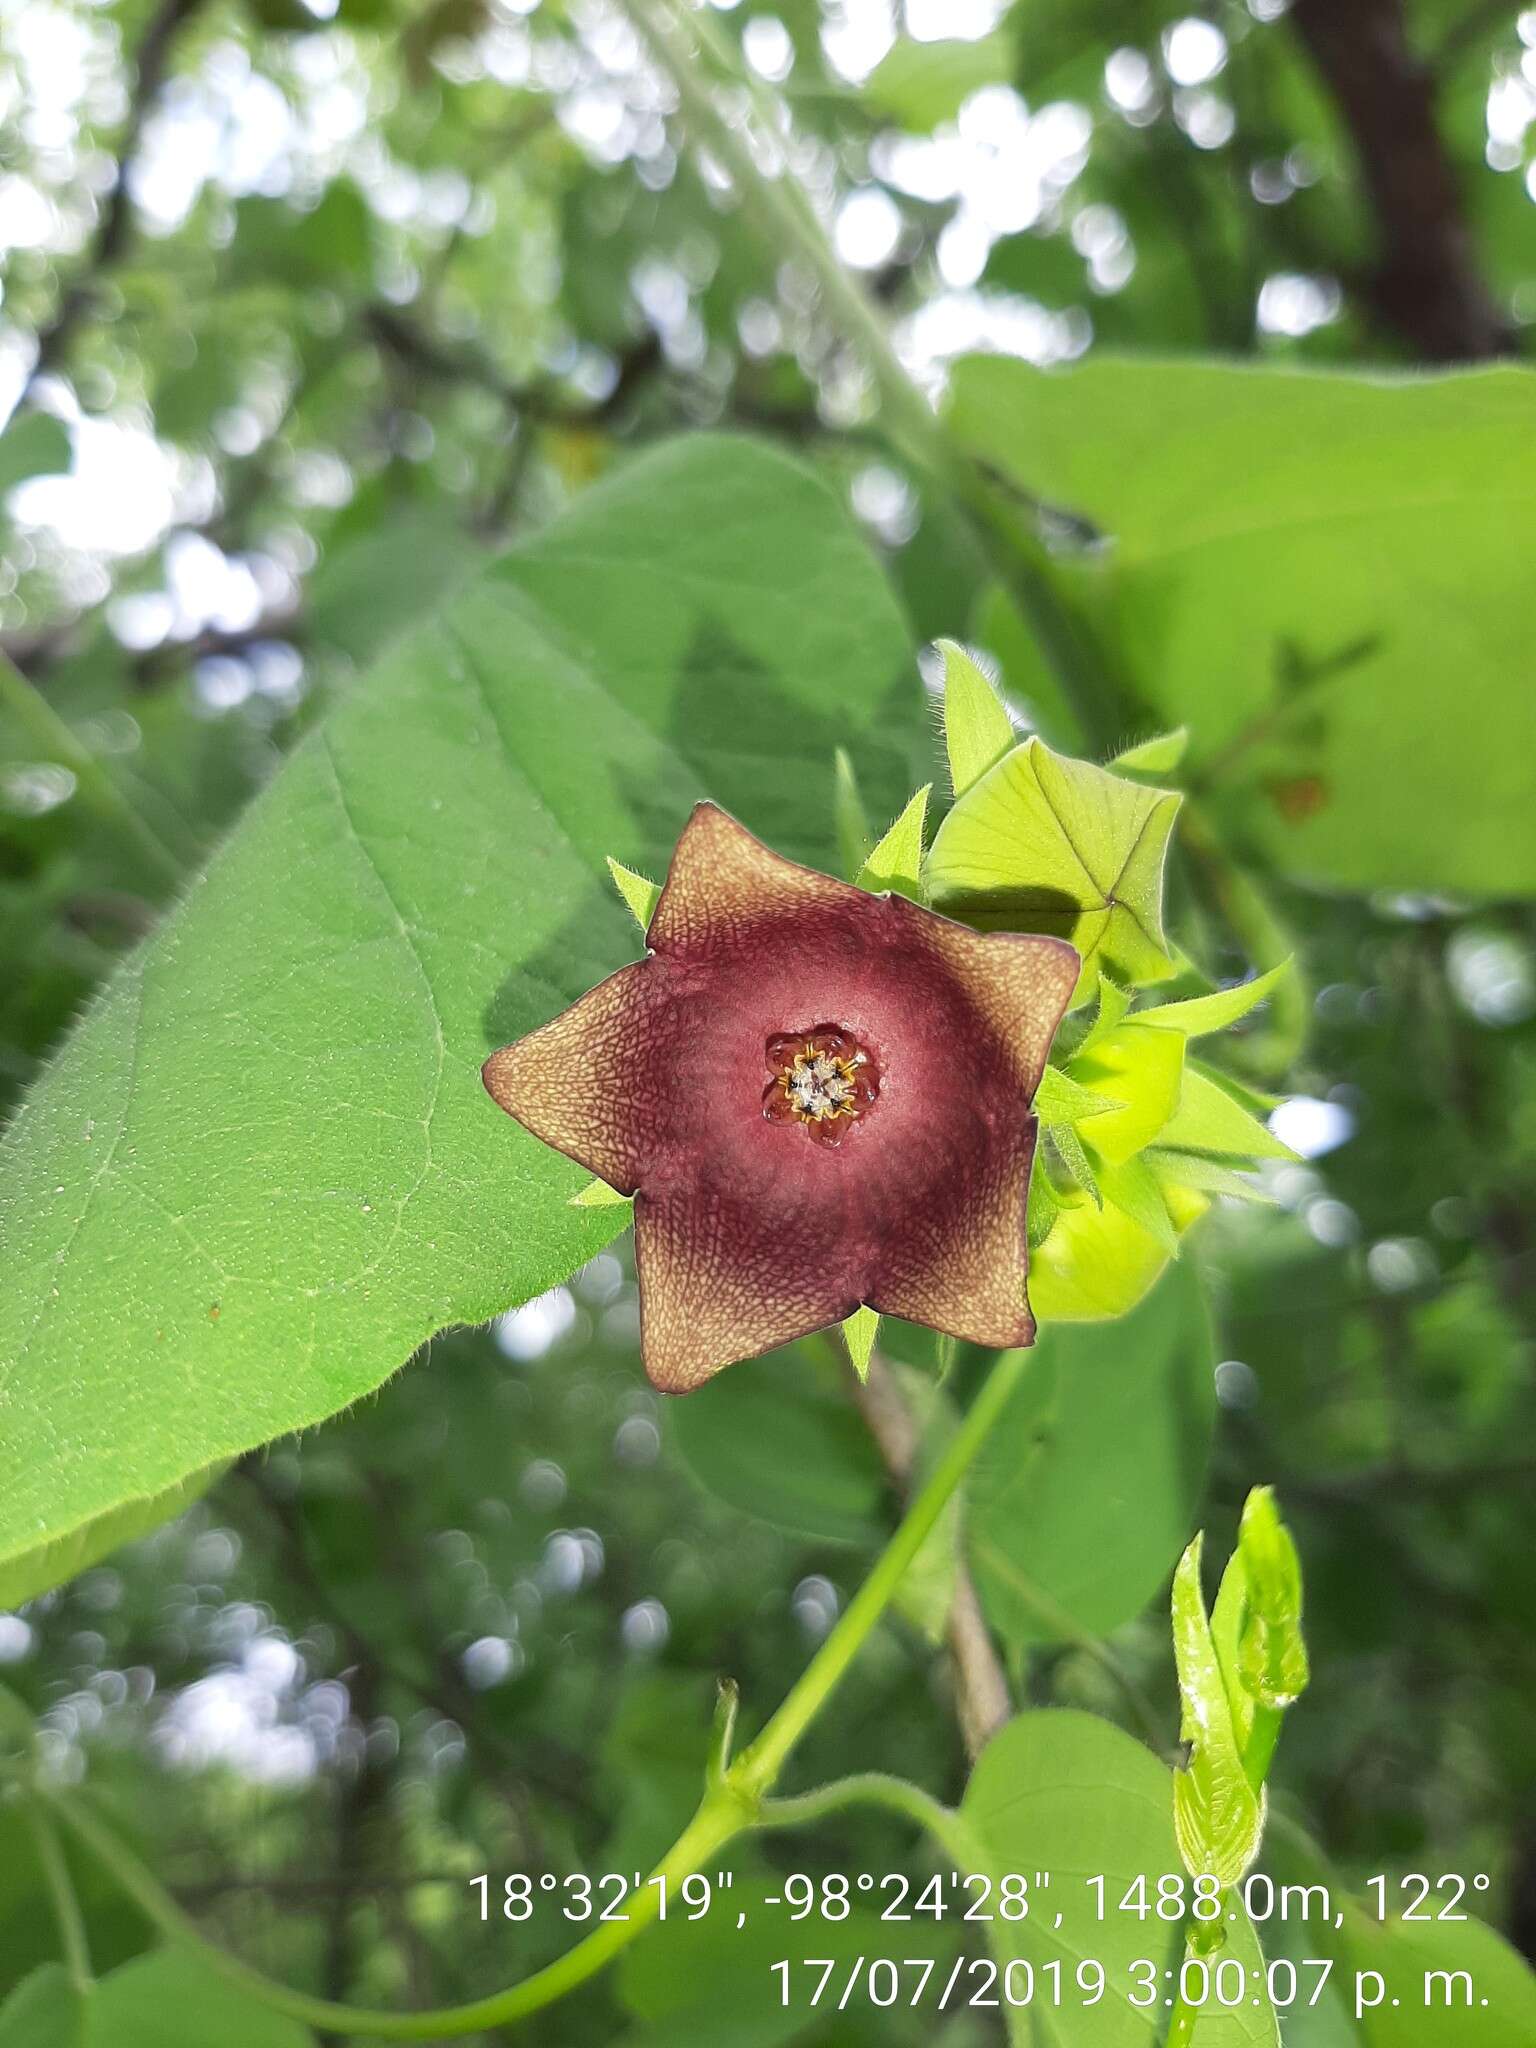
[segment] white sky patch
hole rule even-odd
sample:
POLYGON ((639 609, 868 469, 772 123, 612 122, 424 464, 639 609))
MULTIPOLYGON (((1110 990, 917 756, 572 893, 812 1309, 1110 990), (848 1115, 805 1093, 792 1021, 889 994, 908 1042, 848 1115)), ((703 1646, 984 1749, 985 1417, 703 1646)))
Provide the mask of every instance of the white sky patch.
POLYGON ((895 14, 890 0, 830 0, 821 31, 822 48, 831 68, 850 82, 861 83, 890 51, 896 36, 895 14))
POLYGON ((762 15, 751 18, 744 25, 742 35, 743 52, 751 68, 769 82, 780 83, 788 77, 793 66, 795 53, 793 43, 783 22, 775 16, 762 15))
POLYGON ((1536 973, 1528 949, 1508 933, 1474 927, 1456 932, 1448 945, 1446 961, 1448 977, 1458 1002, 1480 1023, 1499 1029, 1523 1022, 1536 1013, 1536 973))
POLYGON ((573 1294, 562 1285, 497 1318, 493 1326, 495 1341, 505 1355, 520 1362, 529 1362, 542 1356, 574 1326, 577 1312, 573 1294))
POLYGON ((1215 25, 1202 17, 1192 16, 1170 25, 1162 34, 1163 63, 1173 83, 1183 86, 1194 86, 1206 83, 1223 69, 1227 56, 1227 40, 1215 25))
POLYGON ((115 556, 139 554, 154 545, 175 521, 183 478, 181 464, 142 426, 127 421, 82 416, 76 411, 72 419, 73 463, 68 475, 32 477, 17 487, 9 499, 12 516, 24 527, 49 529, 64 546, 87 553, 115 556))
POLYGON ((1294 338, 1301 338, 1338 318, 1342 308, 1342 291, 1335 278, 1297 273, 1278 273, 1266 279, 1260 290, 1257 306, 1257 323, 1262 332, 1294 338))
POLYGON ((1007 6, 1007 0, 906 0, 905 17, 907 32, 918 42, 975 41, 991 33, 998 25, 1007 6))
POLYGON ((1295 1095, 1279 1104, 1268 1116, 1268 1125, 1274 1136, 1305 1160, 1321 1157, 1347 1142, 1354 1132, 1355 1120, 1347 1108, 1320 1098, 1295 1095))
POLYGON ((1305 1159, 1317 1158, 1340 1147, 1353 1136, 1356 1126, 1354 1115, 1342 1104, 1310 1096, 1296 1095, 1280 1103, 1268 1118, 1269 1128, 1278 1139, 1305 1159))
POLYGON ((900 210, 888 192, 877 186, 866 186, 851 192, 840 207, 836 218, 834 238, 838 254, 844 262, 857 269, 878 269, 894 255, 900 239, 902 223, 900 210))

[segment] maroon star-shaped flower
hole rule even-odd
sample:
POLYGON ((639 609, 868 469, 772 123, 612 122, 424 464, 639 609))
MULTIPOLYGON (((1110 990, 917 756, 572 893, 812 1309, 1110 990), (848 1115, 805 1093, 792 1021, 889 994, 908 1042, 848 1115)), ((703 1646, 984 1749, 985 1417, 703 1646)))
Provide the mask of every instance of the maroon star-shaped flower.
POLYGON ((995 1349, 1032 1343, 1035 1326, 1026 1301, 1026 1203, 1037 1129, 1030 1104, 1080 966, 1073 947, 1053 937, 977 933, 897 895, 874 895, 779 857, 716 806, 700 803, 683 831, 646 934, 648 958, 619 970, 550 1023, 489 1057, 482 1073, 491 1096, 526 1128, 624 1193, 633 1194, 643 1362, 659 1389, 688 1392, 726 1366, 843 1320, 862 1304, 995 1349))

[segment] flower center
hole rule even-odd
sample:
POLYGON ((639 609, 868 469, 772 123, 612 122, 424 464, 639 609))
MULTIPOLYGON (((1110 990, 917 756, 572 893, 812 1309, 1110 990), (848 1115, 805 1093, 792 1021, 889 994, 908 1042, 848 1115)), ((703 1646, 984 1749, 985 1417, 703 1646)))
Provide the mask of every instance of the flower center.
POLYGON ((805 1031, 777 1034, 765 1043, 766 1063, 774 1076, 763 1095, 763 1115, 778 1124, 799 1124, 814 1141, 826 1147, 840 1144, 848 1127, 869 1108, 879 1093, 878 1075, 870 1055, 851 1033, 833 1024, 819 1024, 805 1031))

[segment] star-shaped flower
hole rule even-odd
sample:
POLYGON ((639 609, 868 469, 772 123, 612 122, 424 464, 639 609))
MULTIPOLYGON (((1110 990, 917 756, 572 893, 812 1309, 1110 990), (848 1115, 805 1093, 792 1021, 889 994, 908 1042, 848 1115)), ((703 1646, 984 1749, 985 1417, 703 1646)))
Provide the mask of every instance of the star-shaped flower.
POLYGON ((490 1095, 525 1127, 634 1199, 643 1361, 659 1389, 688 1392, 728 1364, 787 1343, 867 1306, 997 1349, 1029 1344, 1035 1332, 1026 1297, 1026 1204, 1037 1128, 1030 1104, 1080 967, 1075 949, 1054 937, 976 933, 897 894, 876 896, 779 857, 712 803, 689 818, 646 933, 649 957, 620 970, 547 1025, 491 1056, 483 1070, 490 1095))

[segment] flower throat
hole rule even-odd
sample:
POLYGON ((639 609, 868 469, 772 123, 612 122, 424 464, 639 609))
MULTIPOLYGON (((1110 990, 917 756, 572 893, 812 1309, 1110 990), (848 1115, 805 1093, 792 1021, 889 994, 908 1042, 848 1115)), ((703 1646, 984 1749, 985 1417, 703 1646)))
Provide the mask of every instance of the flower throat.
POLYGON ((849 1031, 825 1022, 805 1031, 772 1035, 765 1044, 766 1062, 773 1076, 763 1095, 763 1114, 770 1123, 801 1126, 811 1140, 825 1147, 837 1147, 854 1121, 867 1111, 879 1094, 879 1078, 869 1053, 849 1031))

